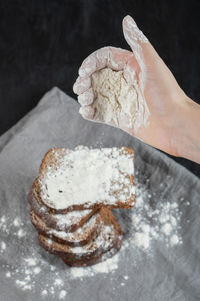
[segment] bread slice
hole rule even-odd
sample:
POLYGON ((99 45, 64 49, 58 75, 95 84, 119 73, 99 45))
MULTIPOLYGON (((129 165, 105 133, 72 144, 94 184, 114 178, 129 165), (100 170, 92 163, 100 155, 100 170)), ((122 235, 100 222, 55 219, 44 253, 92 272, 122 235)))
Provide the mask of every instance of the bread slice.
POLYGON ((98 236, 87 244, 81 247, 70 247, 65 244, 58 243, 54 240, 49 238, 41 233, 38 234, 39 244, 45 249, 51 253, 56 254, 60 256, 67 261, 81 261, 86 260, 86 263, 90 259, 94 257, 98 257, 116 246, 120 246, 122 241, 122 231, 120 227, 116 221, 110 209, 106 208, 101 208, 99 212, 101 217, 100 224, 101 230, 98 236))
POLYGON ((100 208, 102 205, 114 208, 128 208, 133 207, 135 202, 133 168, 133 150, 127 147, 94 149, 90 149, 86 147, 80 146, 72 150, 61 148, 52 148, 47 152, 42 161, 40 168, 40 173, 38 181, 38 192, 40 197, 40 201, 56 213, 64 213, 75 210, 90 209, 100 208))
POLYGON ((78 246, 82 246, 86 244, 97 236, 99 232, 100 228, 99 224, 100 220, 100 215, 97 211, 88 221, 85 222, 83 226, 78 228, 76 231, 72 232, 59 231, 48 227, 42 219, 32 210, 31 209, 30 214, 31 222, 40 233, 43 234, 48 237, 51 238, 57 242, 63 243, 74 247, 78 246))
POLYGON ((46 206, 41 202, 40 197, 38 193, 38 177, 34 182, 30 191, 28 198, 28 200, 32 210, 45 222, 46 226, 54 229, 60 231, 72 232, 77 230, 80 227, 93 215, 94 215, 97 210, 97 209, 76 210, 72 212, 68 212, 64 214, 58 214, 54 213, 51 209, 46 206))

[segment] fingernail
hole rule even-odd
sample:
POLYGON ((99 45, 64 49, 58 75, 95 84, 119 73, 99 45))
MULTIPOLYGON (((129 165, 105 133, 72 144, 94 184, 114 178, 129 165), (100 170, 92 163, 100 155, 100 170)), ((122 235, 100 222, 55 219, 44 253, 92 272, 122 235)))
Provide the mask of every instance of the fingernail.
POLYGON ((91 89, 89 89, 89 90, 82 94, 78 96, 78 102, 83 106, 89 105, 92 104, 94 96, 93 93, 91 89))
POLYGON ((79 111, 79 112, 82 116, 82 117, 90 119, 92 119, 94 115, 94 109, 90 106, 84 106, 80 108, 79 111))
POLYGON ((137 26, 137 24, 136 23, 130 15, 127 15, 124 19, 124 20, 128 25, 133 26, 137 26))
POLYGON ((131 38, 134 39, 138 40, 143 43, 149 42, 148 41, 148 40, 141 30, 138 27, 136 23, 131 16, 127 15, 124 19, 123 21, 123 25, 125 29, 126 30, 130 33, 128 34, 131 35, 131 38))
POLYGON ((81 77, 84 77, 86 73, 85 73, 84 69, 82 69, 80 68, 78 72, 81 77))
POLYGON ((76 95, 77 93, 77 83, 75 82, 73 86, 73 91, 76 95))
POLYGON ((91 79, 89 78, 84 78, 78 77, 73 87, 73 89, 74 93, 75 93, 79 95, 86 91, 86 90, 90 88, 91 84, 91 79))

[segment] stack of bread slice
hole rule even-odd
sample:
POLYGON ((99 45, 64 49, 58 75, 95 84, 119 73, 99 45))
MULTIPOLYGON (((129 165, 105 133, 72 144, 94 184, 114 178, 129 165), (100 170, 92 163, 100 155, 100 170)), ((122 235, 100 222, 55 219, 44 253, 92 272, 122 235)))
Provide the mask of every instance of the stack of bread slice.
POLYGON ((53 148, 48 151, 44 157, 41 164, 39 176, 35 179, 29 194, 30 212, 30 216, 32 223, 38 231, 38 236, 39 244, 46 250, 52 253, 60 256, 65 263, 71 266, 84 266, 96 263, 112 256, 120 249, 122 241, 122 231, 113 214, 110 208, 130 208, 134 206, 135 201, 133 169, 133 150, 123 147, 115 148, 90 149, 83 146, 79 146, 72 150, 61 148, 53 148))

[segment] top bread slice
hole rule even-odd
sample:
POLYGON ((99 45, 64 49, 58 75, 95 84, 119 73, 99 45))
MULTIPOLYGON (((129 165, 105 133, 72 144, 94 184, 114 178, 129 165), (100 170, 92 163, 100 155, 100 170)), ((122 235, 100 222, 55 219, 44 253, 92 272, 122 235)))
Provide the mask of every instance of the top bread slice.
POLYGON ((50 209, 46 205, 42 203, 40 196, 38 192, 38 179, 37 177, 35 181, 34 181, 28 197, 28 200, 30 204, 31 208, 45 223, 47 227, 54 228, 55 230, 62 231, 71 232, 75 231, 79 228, 86 222, 87 222, 92 215, 94 215, 97 210, 95 209, 76 210, 76 211, 59 214, 54 213, 54 210, 50 209))
POLYGON ((41 202, 56 213, 64 213, 75 210, 92 209, 98 208, 102 206, 107 206, 113 208, 129 208, 134 206, 135 201, 133 167, 133 160, 134 154, 132 149, 125 147, 113 148, 91 149, 82 146, 78 146, 73 150, 62 148, 52 148, 47 152, 42 161, 40 168, 40 174, 38 178, 38 189, 41 202))

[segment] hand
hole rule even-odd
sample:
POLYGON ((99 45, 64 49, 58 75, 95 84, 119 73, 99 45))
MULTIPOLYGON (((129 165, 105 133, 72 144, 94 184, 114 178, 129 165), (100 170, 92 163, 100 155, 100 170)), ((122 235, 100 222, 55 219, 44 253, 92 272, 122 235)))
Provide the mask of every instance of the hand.
MULTIPOLYGON (((132 80, 132 74, 136 72, 139 73, 139 67, 135 58, 132 52, 118 48, 110 47, 105 47, 98 50, 93 53, 83 62, 81 67, 79 70, 79 74, 81 74, 74 85, 74 90, 78 95, 78 101, 82 106, 79 111, 84 118, 95 121, 100 122, 105 122, 104 115, 98 113, 94 107, 94 95, 93 90, 91 87, 91 78, 93 73, 99 70, 107 67, 113 70, 117 71, 122 70, 123 72, 124 78, 128 81, 132 80), (131 75, 130 73, 130 68, 129 63, 133 69, 131 69, 131 75)), ((118 126, 132 134, 132 129, 127 126, 128 122, 125 115, 121 114, 118 119, 118 124, 116 124, 114 120, 109 121, 109 125, 118 126)))
POLYGON ((115 70, 122 70, 126 81, 131 84, 132 73, 136 71, 142 96, 141 100, 143 109, 143 122, 138 130, 127 128, 122 120, 119 127, 147 143, 168 153, 174 155, 181 156, 183 152, 180 147, 184 134, 182 130, 185 124, 185 117, 187 118, 190 113, 188 108, 191 107, 191 101, 179 86, 171 72, 159 56, 153 47, 143 34, 138 28, 136 24, 130 16, 126 16, 123 21, 123 30, 126 41, 130 45, 132 52, 120 49, 109 47, 103 48, 98 50, 85 59, 79 70, 79 76, 74 86, 74 92, 78 94, 78 100, 82 106, 80 112, 84 118, 96 121, 104 121, 95 119, 95 113, 92 105, 94 97, 91 85, 91 75, 98 70, 104 68, 108 67, 115 70))

